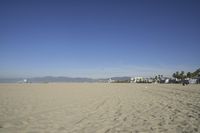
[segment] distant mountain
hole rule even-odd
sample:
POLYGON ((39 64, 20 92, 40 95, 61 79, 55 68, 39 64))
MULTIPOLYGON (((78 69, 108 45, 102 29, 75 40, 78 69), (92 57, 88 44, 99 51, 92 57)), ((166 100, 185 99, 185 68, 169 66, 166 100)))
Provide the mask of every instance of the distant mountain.
POLYGON ((126 80, 130 80, 131 77, 125 76, 123 77, 113 77, 110 79, 114 80, 118 80, 122 81, 126 80))
POLYGON ((38 83, 45 82, 96 82, 96 80, 91 78, 79 78, 65 77, 54 77, 48 76, 46 77, 40 77, 30 78, 28 79, 29 81, 34 83, 34 82, 38 83))
MULTIPOLYGON (((88 78, 84 78, 76 77, 78 78, 66 77, 61 77, 63 76, 58 77, 48 76, 44 76, 46 77, 41 77, 27 78, 27 81, 33 83, 41 83, 56 82, 107 82, 109 79, 109 78, 96 79, 88 78)), ((23 82, 25 78, 0 78, 0 83, 21 83, 23 82)), ((131 78, 129 77, 112 77, 111 79, 114 80, 118 80, 122 81, 124 80, 128 80, 131 78)))
MULTIPOLYGON (((57 77, 47 76, 45 77, 41 77, 27 78, 28 82, 35 83, 41 83, 56 82, 97 82, 98 80, 90 78, 80 78, 64 77, 57 77)), ((0 78, 0 83, 19 83, 23 82, 23 79, 25 78, 0 78)))
POLYGON ((16 83, 24 80, 22 79, 24 78, 0 78, 0 83, 16 83))

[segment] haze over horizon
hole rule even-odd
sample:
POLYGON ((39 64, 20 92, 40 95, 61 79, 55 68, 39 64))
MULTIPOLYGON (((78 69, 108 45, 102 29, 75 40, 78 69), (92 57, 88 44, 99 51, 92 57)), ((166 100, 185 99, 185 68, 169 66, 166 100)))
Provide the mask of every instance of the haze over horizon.
POLYGON ((152 76, 159 74, 171 76, 173 72, 183 70, 186 72, 190 71, 194 71, 200 67, 200 63, 199 59, 200 55, 200 1, 196 0, 187 1, 187 0, 162 1, 156 0, 149 1, 145 0, 137 0, 133 1, 125 0, 89 1, 71 0, 67 1, 57 0, 52 0, 48 1, 42 0, 29 1, 21 0, 17 1, 13 0, 0 0, 0 7, 0 78, 25 77, 60 76, 77 77, 104 78, 118 76, 152 76))

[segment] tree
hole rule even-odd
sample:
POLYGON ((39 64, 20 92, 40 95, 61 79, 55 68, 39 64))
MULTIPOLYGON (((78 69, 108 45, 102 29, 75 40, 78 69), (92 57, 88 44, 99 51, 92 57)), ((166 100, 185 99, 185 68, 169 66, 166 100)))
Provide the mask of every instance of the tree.
POLYGON ((179 79, 180 79, 180 76, 178 70, 176 73, 176 78, 179 79))
POLYGON ((173 73, 172 77, 174 78, 178 78, 176 76, 176 73, 173 73))
POLYGON ((185 75, 184 77, 184 71, 181 71, 180 76, 181 79, 184 79, 185 75))
POLYGON ((181 71, 180 75, 184 75, 184 71, 181 71))
POLYGON ((200 76, 200 68, 198 69, 197 70, 193 72, 188 72, 186 75, 184 71, 181 71, 179 74, 179 71, 176 71, 175 74, 174 72, 172 76, 175 78, 180 79, 189 78, 196 77, 200 76))
POLYGON ((193 77, 195 77, 200 75, 200 68, 198 69, 194 72, 192 74, 193 77))
POLYGON ((187 74, 187 78, 191 78, 192 76, 191 72, 188 72, 187 74))
POLYGON ((183 79, 184 71, 181 71, 180 75, 181 79, 183 79))

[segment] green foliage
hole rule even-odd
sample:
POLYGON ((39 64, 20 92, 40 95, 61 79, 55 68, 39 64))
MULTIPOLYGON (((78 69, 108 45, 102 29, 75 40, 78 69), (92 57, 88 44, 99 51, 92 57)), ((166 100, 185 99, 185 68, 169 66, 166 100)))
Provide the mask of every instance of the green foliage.
POLYGON ((198 69, 197 70, 193 72, 188 72, 185 76, 185 72, 183 71, 181 71, 180 74, 178 70, 176 73, 173 73, 172 77, 179 79, 191 78, 200 76, 200 68, 198 69))
POLYGON ((188 72, 187 75, 188 78, 191 78, 192 76, 191 72, 188 72))
POLYGON ((176 78, 176 73, 173 73, 172 77, 175 78, 176 78))

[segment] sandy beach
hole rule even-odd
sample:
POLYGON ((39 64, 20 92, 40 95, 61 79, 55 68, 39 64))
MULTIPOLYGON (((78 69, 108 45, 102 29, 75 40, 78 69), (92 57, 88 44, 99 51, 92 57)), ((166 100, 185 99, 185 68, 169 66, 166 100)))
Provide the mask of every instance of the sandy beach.
POLYGON ((0 84, 0 133, 200 133, 200 85, 190 85, 186 86, 165 84, 126 84, 92 83, 51 83, 47 84, 0 84))

